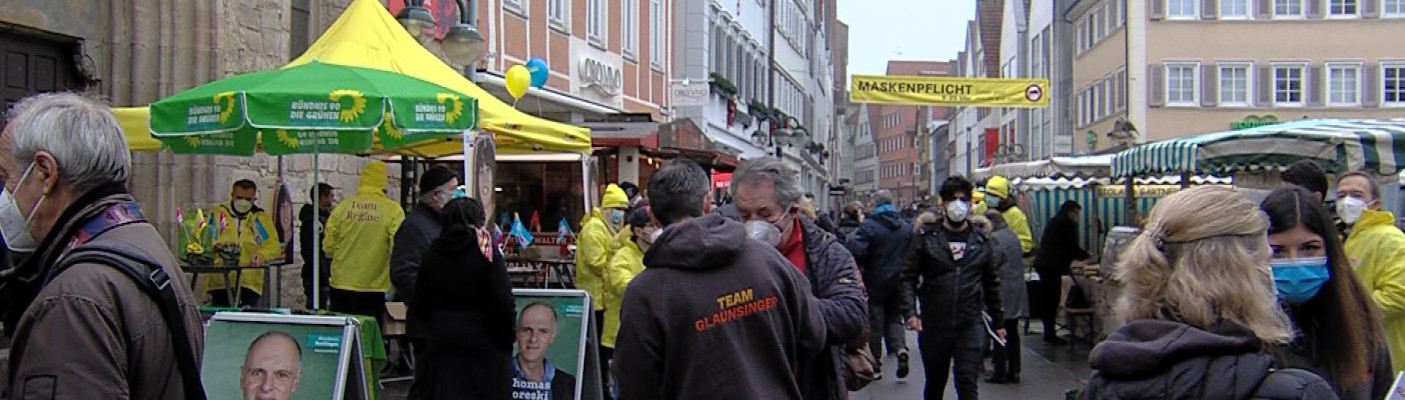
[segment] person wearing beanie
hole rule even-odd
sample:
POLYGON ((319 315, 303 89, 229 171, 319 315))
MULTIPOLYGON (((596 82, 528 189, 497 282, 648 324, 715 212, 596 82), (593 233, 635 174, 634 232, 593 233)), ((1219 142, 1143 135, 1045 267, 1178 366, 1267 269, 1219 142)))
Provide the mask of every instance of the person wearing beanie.
MULTIPOLYGON (((624 223, 625 211, 629 205, 629 199, 623 190, 617 185, 612 183, 606 186, 599 206, 587 215, 577 238, 575 260, 576 264, 575 279, 577 288, 585 290, 592 298, 596 331, 602 332, 605 304, 602 291, 605 280, 605 271, 613 254, 612 245, 619 229, 624 223)), ((602 359, 608 357, 602 354, 602 359)))
MULTIPOLYGON (((441 234, 440 212, 450 200, 460 183, 458 175, 452 170, 443 166, 436 166, 424 172, 420 177, 415 206, 400 225, 394 236, 394 243, 390 255, 390 278, 395 290, 395 298, 406 302, 410 309, 405 334, 419 354, 415 354, 416 359, 426 359, 423 352, 430 347, 425 342, 429 333, 429 316, 414 311, 416 304, 408 300, 416 298, 414 292, 421 267, 421 259, 429 250, 431 243, 441 234)), ((417 382, 412 385, 410 392, 412 396, 428 388, 417 382)))
POLYGON ((1028 257, 1034 248, 1033 236, 1026 216, 1019 208, 1010 191, 1008 179, 1002 176, 993 176, 987 181, 984 202, 988 209, 996 210, 1000 212, 1010 227, 1018 236, 1023 253, 1028 257))
POLYGON ((390 289, 389 269, 392 240, 405 217, 403 209, 396 202, 389 199, 385 193, 388 182, 385 163, 373 160, 363 168, 356 194, 335 206, 327 223, 323 249, 333 260, 330 279, 331 311, 381 319, 384 309, 384 293, 390 289))

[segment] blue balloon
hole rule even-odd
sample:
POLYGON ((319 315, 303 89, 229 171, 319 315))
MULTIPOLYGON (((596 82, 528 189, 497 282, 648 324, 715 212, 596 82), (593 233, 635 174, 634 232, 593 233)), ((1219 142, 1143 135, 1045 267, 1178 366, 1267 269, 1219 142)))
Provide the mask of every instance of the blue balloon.
POLYGON ((550 71, 546 62, 542 59, 538 57, 532 57, 525 65, 530 72, 531 80, 531 87, 537 88, 541 88, 547 83, 550 71))

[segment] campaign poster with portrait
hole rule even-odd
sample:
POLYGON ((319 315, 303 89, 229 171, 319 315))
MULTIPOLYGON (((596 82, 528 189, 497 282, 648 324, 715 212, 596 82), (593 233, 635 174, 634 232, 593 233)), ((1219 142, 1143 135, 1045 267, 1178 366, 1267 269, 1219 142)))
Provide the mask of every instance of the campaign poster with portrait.
POLYGON ((584 382, 598 382, 598 368, 586 362, 591 359, 594 341, 589 340, 592 307, 584 290, 554 290, 514 289, 517 314, 517 325, 512 363, 514 368, 513 399, 538 400, 573 400, 598 396, 581 396, 582 387, 598 390, 599 384, 583 386, 584 382))
POLYGON ((227 400, 264 398, 306 400, 369 399, 360 362, 349 362, 360 359, 359 329, 354 318, 326 316, 302 316, 256 313, 216 313, 207 325, 202 367, 202 381, 210 400, 227 400))

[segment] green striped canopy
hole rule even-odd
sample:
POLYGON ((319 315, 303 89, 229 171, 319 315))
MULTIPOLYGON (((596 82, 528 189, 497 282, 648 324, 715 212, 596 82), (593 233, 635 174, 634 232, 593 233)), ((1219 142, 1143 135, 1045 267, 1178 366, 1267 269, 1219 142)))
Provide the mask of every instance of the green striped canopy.
POLYGON ((1405 119, 1372 120, 1314 119, 1296 121, 1241 130, 1205 134, 1144 144, 1119 152, 1113 157, 1112 174, 1117 177, 1186 172, 1227 176, 1237 171, 1250 170, 1279 169, 1304 158, 1316 160, 1328 172, 1367 170, 1383 175, 1394 175, 1402 170, 1401 160, 1405 158, 1405 119))

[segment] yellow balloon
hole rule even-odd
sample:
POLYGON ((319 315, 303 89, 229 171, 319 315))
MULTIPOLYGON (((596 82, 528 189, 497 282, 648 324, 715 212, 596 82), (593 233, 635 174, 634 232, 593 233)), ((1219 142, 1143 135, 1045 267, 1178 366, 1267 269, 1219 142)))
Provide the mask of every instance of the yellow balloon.
POLYGON ((529 70, 523 65, 516 65, 509 68, 506 72, 505 79, 506 87, 509 92, 515 99, 519 99, 526 94, 530 86, 531 80, 531 75, 529 70))

